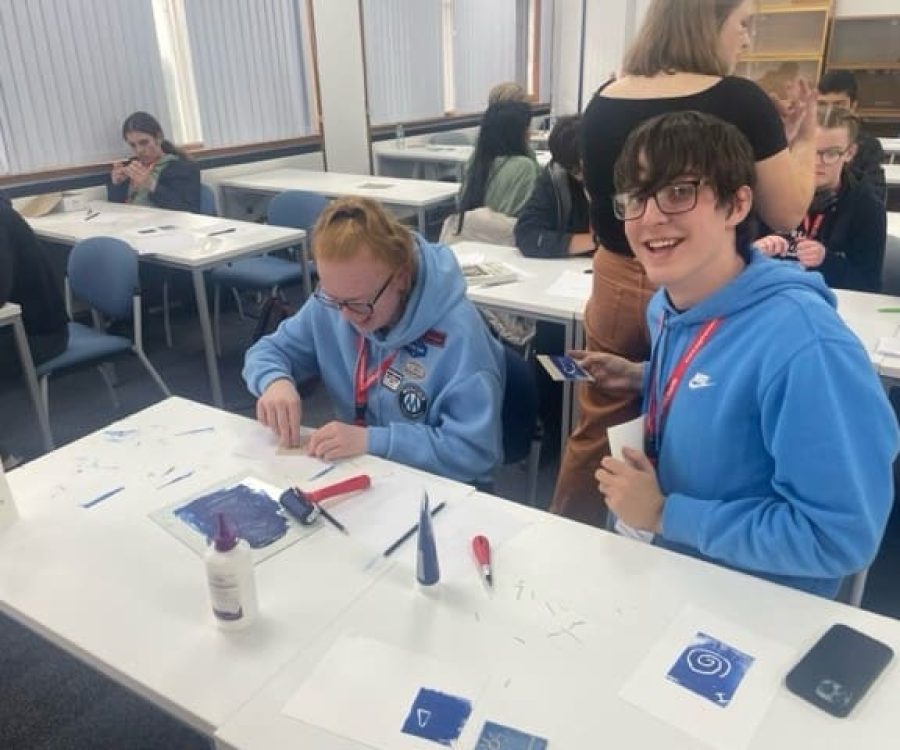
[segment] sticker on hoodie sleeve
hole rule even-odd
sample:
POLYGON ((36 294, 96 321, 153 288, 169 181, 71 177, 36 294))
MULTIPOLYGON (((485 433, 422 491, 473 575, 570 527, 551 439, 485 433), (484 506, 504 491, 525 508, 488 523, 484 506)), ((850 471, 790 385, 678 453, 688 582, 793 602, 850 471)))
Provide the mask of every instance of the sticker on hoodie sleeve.
POLYGON ((384 387, 391 391, 397 391, 403 378, 403 374, 393 368, 388 368, 385 372, 381 382, 384 387))
POLYGON ((411 420, 417 420, 423 418, 427 409, 428 403, 427 395, 422 388, 415 384, 411 383, 405 383, 398 393, 398 402, 400 410, 405 417, 411 420))

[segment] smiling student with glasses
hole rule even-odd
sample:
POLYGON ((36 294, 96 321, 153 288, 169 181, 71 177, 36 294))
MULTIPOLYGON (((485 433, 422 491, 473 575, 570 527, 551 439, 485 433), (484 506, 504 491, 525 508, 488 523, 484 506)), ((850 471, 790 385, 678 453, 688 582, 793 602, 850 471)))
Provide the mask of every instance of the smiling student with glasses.
POLYGON ((862 345, 836 314, 836 298, 817 274, 804 274, 753 249, 748 221, 756 181, 751 146, 735 127, 708 114, 685 112, 656 117, 632 132, 615 167, 616 205, 631 247, 652 282, 659 286, 646 311, 653 344, 648 361, 639 363, 605 352, 573 352, 601 389, 637 393, 643 397, 644 451, 624 449, 624 461, 605 456, 594 475, 610 509, 627 525, 656 535, 652 543, 826 597, 834 597, 843 578, 869 566, 878 549, 893 501, 892 463, 898 448, 898 431, 893 412, 862 345))
POLYGON ((871 292, 879 292, 886 242, 886 210, 875 185, 867 179, 861 179, 851 167, 857 152, 858 122, 851 112, 842 108, 827 105, 819 108, 816 141, 816 190, 811 204, 800 226, 789 235, 770 234, 757 241, 757 246, 769 256, 794 259, 806 268, 820 271, 830 287, 871 292))
POLYGON ((307 446, 310 454, 329 461, 369 453, 465 482, 487 480, 501 457, 501 405, 505 374, 502 350, 467 297, 465 280, 452 252, 445 246, 428 243, 392 218, 375 201, 346 197, 334 202, 321 214, 314 231, 313 251, 320 281, 316 291, 296 315, 284 322, 274 333, 259 340, 246 354, 243 376, 251 392, 258 397, 257 418, 273 430, 282 445, 297 447, 303 407, 295 384, 319 376, 328 390, 337 418, 314 431, 307 446))

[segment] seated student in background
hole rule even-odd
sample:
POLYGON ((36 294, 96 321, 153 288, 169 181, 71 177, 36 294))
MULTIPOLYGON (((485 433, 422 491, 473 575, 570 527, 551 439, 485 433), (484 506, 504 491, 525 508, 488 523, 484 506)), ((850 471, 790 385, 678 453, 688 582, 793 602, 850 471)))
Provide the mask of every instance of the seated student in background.
POLYGON ((829 287, 874 292, 880 290, 886 239, 886 214, 884 204, 868 181, 859 179, 851 166, 857 147, 858 122, 848 110, 826 106, 819 108, 815 172, 816 188, 812 203, 801 225, 790 238, 776 234, 765 236, 755 243, 765 254, 775 257, 795 258, 803 267, 820 271, 829 287))
POLYGON ((631 133, 615 168, 615 207, 634 253, 658 288, 646 314, 653 339, 649 363, 634 363, 610 353, 585 353, 579 357, 603 388, 644 392, 644 451, 625 449, 625 461, 606 456, 595 476, 610 508, 625 524, 656 534, 653 543, 820 595, 834 597, 843 578, 867 567, 877 552, 893 499, 892 463, 899 447, 896 420, 863 346, 836 314, 834 296, 817 274, 803 274, 752 249, 745 220, 751 209, 755 159, 747 141, 735 127, 707 114, 684 112, 658 116, 631 133))
MULTIPOLYGON (((864 132, 860 129, 857 134, 855 154, 850 164, 850 168, 858 179, 864 179, 869 182, 882 202, 885 203, 887 190, 885 174, 882 166, 885 156, 881 143, 876 137, 864 132)), ((851 71, 841 70, 833 70, 823 76, 818 85, 819 94, 818 99, 819 103, 849 110, 855 116, 858 105, 858 90, 856 78, 851 71)))
POLYGON ((122 127, 122 134, 135 156, 127 161, 114 163, 107 189, 108 199, 113 202, 152 206, 159 208, 199 213, 201 209, 200 171, 196 164, 182 151, 165 139, 159 122, 150 114, 143 112, 135 112, 126 119, 122 127))
POLYGON ((368 453, 463 481, 486 480, 501 459, 501 406, 505 378, 504 353, 466 296, 466 284, 453 253, 445 246, 427 243, 390 216, 374 200, 346 198, 335 201, 321 214, 315 228, 313 249, 320 287, 299 312, 247 351, 243 376, 251 392, 258 397, 257 418, 275 432, 283 446, 298 445, 302 411, 296 383, 319 376, 327 388, 338 418, 315 431, 309 440, 308 453, 328 461, 368 453))
MULTIPOLYGON (((68 345, 68 320, 61 285, 54 276, 51 264, 44 247, 25 220, 6 202, 0 201, 0 306, 8 302, 19 304, 22 309, 22 320, 34 363, 40 364, 62 353, 68 345)), ((21 368, 11 326, 0 329, 0 378, 18 376, 21 368)))
POLYGON ((540 173, 530 198, 520 214, 515 227, 516 244, 523 255, 530 257, 553 258, 591 253, 597 248, 590 230, 588 202, 583 188, 580 155, 580 115, 560 117, 550 134, 548 146, 553 160, 540 173))

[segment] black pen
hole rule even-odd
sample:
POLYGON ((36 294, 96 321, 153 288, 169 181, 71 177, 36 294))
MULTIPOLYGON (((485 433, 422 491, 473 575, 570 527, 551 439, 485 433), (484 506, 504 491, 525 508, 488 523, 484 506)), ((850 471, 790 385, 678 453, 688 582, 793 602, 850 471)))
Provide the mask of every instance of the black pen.
MULTIPOLYGON (((382 554, 383 557, 388 557, 400 547, 418 531, 419 524, 417 523, 389 546, 382 554)), ((430 513, 432 518, 445 507, 446 503, 441 501, 430 513)))
POLYGON ((206 235, 209 237, 211 237, 235 232, 236 230, 233 226, 232 228, 228 228, 215 231, 206 235))
POLYGON ((344 525, 340 522, 324 508, 321 504, 316 504, 320 512, 325 519, 338 530, 344 534, 349 535, 349 533, 344 525))

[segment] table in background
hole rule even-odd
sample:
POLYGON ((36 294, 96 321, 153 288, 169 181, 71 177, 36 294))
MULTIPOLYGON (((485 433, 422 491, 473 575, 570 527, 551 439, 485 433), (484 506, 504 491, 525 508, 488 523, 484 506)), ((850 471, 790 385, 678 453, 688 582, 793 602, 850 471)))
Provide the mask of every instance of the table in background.
POLYGON ((900 163, 896 164, 893 163, 882 165, 885 173, 886 183, 889 188, 900 187, 900 163))
POLYGON ((889 163, 893 164, 896 160, 896 158, 900 153, 900 137, 896 138, 879 138, 879 140, 885 153, 889 158, 889 163))
MULTIPOLYGON (((402 145, 395 141, 383 141, 373 144, 373 153, 376 159, 376 172, 382 175, 386 173, 388 165, 393 162, 412 163, 413 178, 421 179, 426 165, 448 165, 455 168, 458 182, 462 182, 464 169, 474 151, 474 145, 452 145, 420 143, 409 143, 402 145)), ((550 162, 550 151, 541 150, 535 153, 538 163, 543 166, 550 162)))
POLYGON ((227 214, 232 214, 236 209, 236 194, 245 193, 272 196, 288 190, 301 190, 313 192, 331 198, 354 196, 370 198, 388 206, 397 206, 416 209, 419 231, 424 235, 426 228, 426 209, 442 205, 454 206, 459 186, 454 183, 338 173, 296 169, 277 169, 221 180, 220 185, 227 214))
POLYGON ((8 302, 0 307, 0 327, 12 326, 23 375, 35 410, 39 425, 45 450, 49 451, 53 449, 53 440, 49 425, 49 420, 41 397, 33 360, 21 316, 21 307, 17 304, 8 302))
POLYGON ((191 273, 202 334, 213 403, 220 407, 224 405, 204 277, 204 272, 231 260, 253 256, 288 247, 300 246, 306 294, 311 290, 305 247, 306 233, 300 230, 147 207, 92 201, 91 209, 100 213, 89 221, 84 212, 61 213, 28 220, 36 234, 43 239, 69 245, 94 236, 110 236, 129 242, 135 242, 135 232, 143 227, 166 227, 192 234, 196 242, 192 248, 155 248, 153 253, 139 252, 140 260, 187 271, 191 273), (216 236, 206 236, 211 229, 216 236))

